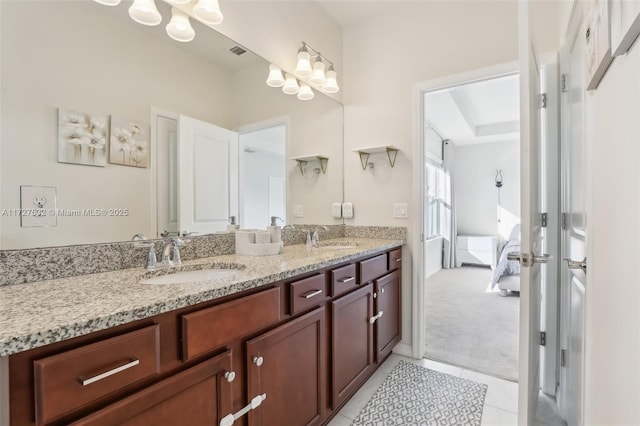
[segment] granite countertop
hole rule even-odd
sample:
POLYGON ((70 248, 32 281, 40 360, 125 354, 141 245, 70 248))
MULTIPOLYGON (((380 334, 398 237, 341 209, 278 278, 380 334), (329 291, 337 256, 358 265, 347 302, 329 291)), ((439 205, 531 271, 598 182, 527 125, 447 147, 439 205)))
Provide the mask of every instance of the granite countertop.
POLYGON ((143 267, 25 284, 19 284, 0 287, 0 357, 68 339, 243 291, 382 251, 401 246, 404 242, 400 240, 358 238, 339 238, 323 241, 324 244, 357 243, 354 247, 329 249, 314 249, 308 255, 305 245, 285 246, 282 254, 274 256, 262 256, 224 255, 183 262, 184 266, 214 262, 233 263, 247 266, 223 278, 194 283, 158 285, 138 283, 147 272, 143 267))

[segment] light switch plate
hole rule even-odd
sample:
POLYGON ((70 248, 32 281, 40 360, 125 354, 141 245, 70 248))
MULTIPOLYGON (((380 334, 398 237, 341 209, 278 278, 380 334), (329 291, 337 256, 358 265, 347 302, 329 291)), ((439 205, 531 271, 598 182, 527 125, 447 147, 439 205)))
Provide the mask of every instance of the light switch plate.
POLYGON ((354 217, 353 204, 352 202, 344 202, 346 203, 342 203, 342 214, 345 219, 351 219, 354 217))
POLYGON ((408 207, 407 203, 394 203, 393 206, 393 217, 396 218, 408 218, 408 207))
POLYGON ((294 218, 302 218, 304 215, 304 209, 303 205, 293 205, 293 210, 292 214, 294 218))
POLYGON ((332 217, 337 219, 342 218, 342 204, 338 202, 332 204, 332 210, 331 208, 332 217))
POLYGON ((33 186, 28 186, 22 185, 20 188, 21 227, 50 227, 57 226, 57 209, 56 211, 57 196, 55 187, 33 186))

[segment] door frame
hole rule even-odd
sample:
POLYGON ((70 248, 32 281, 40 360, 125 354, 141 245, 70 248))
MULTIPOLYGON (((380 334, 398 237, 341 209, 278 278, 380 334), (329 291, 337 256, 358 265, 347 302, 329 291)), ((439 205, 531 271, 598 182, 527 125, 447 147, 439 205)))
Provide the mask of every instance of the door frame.
POLYGON ((425 252, 426 232, 423 219, 425 212, 424 204, 425 198, 423 187, 425 176, 425 166, 422 160, 425 156, 425 150, 423 142, 424 134, 424 127, 423 123, 424 111, 423 97, 425 93, 449 88, 473 82, 486 80, 519 72, 519 61, 508 62, 418 83, 414 85, 412 90, 413 110, 413 158, 419 160, 413 168, 413 187, 414 199, 418 200, 413 217, 413 229, 419 230, 413 236, 412 241, 414 252, 413 258, 417 267, 413 267, 412 286, 413 301, 412 310, 412 357, 419 359, 423 357, 426 340, 424 325, 426 320, 426 295, 424 279, 426 263, 424 256, 425 252))

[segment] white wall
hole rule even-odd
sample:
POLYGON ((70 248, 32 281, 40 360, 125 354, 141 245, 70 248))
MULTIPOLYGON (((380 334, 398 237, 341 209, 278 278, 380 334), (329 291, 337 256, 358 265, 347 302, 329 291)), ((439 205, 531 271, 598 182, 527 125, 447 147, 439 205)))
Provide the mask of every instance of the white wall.
POLYGON ((588 234, 592 252, 588 253, 585 388, 585 424, 640 425, 640 316, 640 293, 638 261, 640 254, 640 41, 637 40, 628 53, 615 59, 596 91, 587 94, 587 140, 591 167, 589 183, 592 187, 591 200, 587 210, 588 234))
POLYGON ((508 239, 512 226, 520 222, 520 148, 519 141, 500 141, 496 142, 468 145, 455 146, 454 180, 458 234, 473 235, 498 235, 504 240, 508 239), (502 170, 503 185, 500 189, 500 206, 498 206, 498 189, 495 185, 495 174, 498 169, 502 170), (500 219, 498 223, 498 214, 500 219))
MULTIPOLYGON (((408 226, 410 239, 420 230, 414 229, 411 220, 392 218, 392 202, 408 202, 410 215, 415 214, 417 195, 421 188, 412 181, 412 167, 417 167, 412 158, 412 136, 418 123, 412 123, 412 88, 417 83, 517 59, 517 2, 493 1, 455 1, 403 2, 393 1, 385 14, 343 28, 344 52, 345 151, 345 199, 354 203, 355 219, 345 221, 349 225, 369 225, 408 226), (380 159, 380 169, 362 171, 358 157, 351 150, 361 147, 389 144, 401 149, 395 168, 389 170, 380 159)), ((403 342, 411 345, 412 262, 403 262, 403 342)), ((557 49, 559 35, 556 27, 547 23, 546 18, 557 10, 556 2, 540 2, 540 7, 545 10, 539 23, 545 38, 540 41, 540 52, 557 49)), ((414 251, 409 243, 408 256, 414 251)))
POLYGON ((68 209, 129 207, 130 216, 102 219, 97 227, 97 219, 89 217, 59 217, 57 228, 20 228, 19 217, 2 216, 2 235, 0 245, 3 249, 41 246, 45 238, 48 246, 113 240, 114 232, 120 235, 132 235, 139 232, 150 233, 150 168, 144 169, 107 164, 105 168, 57 163, 57 107, 90 113, 113 114, 143 123, 148 128, 150 105, 179 112, 226 127, 230 126, 230 78, 228 73, 184 51, 177 45, 148 34, 137 24, 123 25, 122 20, 103 12, 102 6, 94 2, 38 2, 2 1, 2 123, 2 192, 0 202, 1 208, 19 208, 19 185, 54 186, 58 188, 58 208, 68 209), (123 201, 123 187, 128 195, 123 201))

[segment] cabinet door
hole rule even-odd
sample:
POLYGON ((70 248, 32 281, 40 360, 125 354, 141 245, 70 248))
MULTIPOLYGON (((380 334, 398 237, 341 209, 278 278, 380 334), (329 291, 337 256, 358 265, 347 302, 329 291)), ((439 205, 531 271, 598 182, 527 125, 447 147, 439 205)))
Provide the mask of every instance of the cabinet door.
POLYGON ((369 321, 373 314, 373 285, 369 284, 332 302, 332 408, 336 408, 355 391, 367 378, 373 367, 373 360, 372 353, 373 341, 372 326, 369 321))
POLYGON ((120 425, 135 426, 188 424, 194 426, 217 425, 221 418, 230 413, 232 409, 231 398, 231 377, 225 374, 231 371, 231 350, 220 355, 181 372, 77 421, 71 425, 120 425))
POLYGON ((391 352, 393 348, 401 339, 401 316, 400 312, 401 292, 401 280, 399 271, 395 271, 383 277, 375 280, 375 313, 378 317, 374 323, 376 346, 376 362, 378 363, 385 359, 391 352))
POLYGON ((246 343, 247 355, 248 399, 264 394, 266 397, 260 406, 248 413, 249 425, 273 426, 278 425, 297 426, 321 424, 324 416, 326 364, 325 339, 325 308, 321 307, 299 318, 285 324, 246 343))

